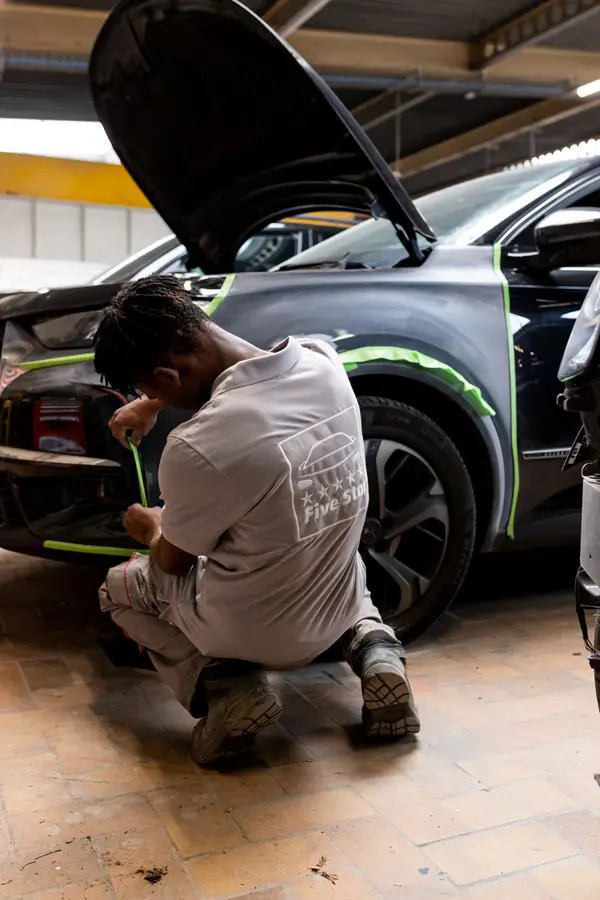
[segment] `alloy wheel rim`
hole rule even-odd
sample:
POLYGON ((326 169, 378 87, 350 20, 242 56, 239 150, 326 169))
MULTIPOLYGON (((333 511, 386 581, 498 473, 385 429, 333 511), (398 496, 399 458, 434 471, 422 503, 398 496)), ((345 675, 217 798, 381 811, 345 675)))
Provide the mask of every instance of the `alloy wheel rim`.
POLYGON ((413 609, 424 597, 440 569, 446 555, 449 532, 449 513, 446 493, 439 477, 429 462, 413 449, 397 441, 373 438, 365 440, 366 466, 369 484, 369 503, 362 539, 361 550, 367 566, 367 578, 371 591, 377 598, 380 611, 385 619, 391 620, 413 609))

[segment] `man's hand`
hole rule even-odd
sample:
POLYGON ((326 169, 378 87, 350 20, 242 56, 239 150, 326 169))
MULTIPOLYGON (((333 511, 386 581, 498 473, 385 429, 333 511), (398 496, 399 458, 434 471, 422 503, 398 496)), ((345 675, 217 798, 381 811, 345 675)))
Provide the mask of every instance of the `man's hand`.
POLYGON ((198 558, 187 553, 172 545, 162 537, 160 524, 162 511, 161 507, 145 508, 138 504, 133 504, 126 512, 123 519, 124 526, 129 536, 136 541, 149 547, 153 561, 161 570, 170 575, 185 576, 197 562, 198 558))
POLYGON ((108 423, 114 437, 125 447, 129 449, 128 440, 131 439, 137 446, 142 438, 147 435, 156 423, 158 413, 163 407, 162 401, 152 400, 144 397, 133 401, 122 407, 115 412, 108 423))
POLYGON ((134 504, 128 508, 123 518, 123 522, 126 532, 131 538, 139 543, 149 547, 155 539, 160 536, 160 527, 162 508, 158 507, 149 508, 145 508, 138 504, 134 504))

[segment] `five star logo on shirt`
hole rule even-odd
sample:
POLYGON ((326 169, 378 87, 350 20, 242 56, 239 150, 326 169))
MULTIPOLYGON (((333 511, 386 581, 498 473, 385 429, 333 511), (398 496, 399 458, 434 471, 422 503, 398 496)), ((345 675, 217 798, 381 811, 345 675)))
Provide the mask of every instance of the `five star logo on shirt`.
POLYGON ((368 488, 364 460, 364 450, 360 423, 357 411, 353 405, 334 416, 320 422, 282 441, 278 445, 286 460, 290 473, 291 499, 298 528, 298 540, 309 538, 323 530, 356 517, 365 510, 368 500, 368 488))

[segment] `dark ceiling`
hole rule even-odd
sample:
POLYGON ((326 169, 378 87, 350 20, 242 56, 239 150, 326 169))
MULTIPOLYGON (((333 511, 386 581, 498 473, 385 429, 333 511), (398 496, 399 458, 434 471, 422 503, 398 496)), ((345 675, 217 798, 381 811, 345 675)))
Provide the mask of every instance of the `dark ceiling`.
POLYGON ((310 28, 339 29, 375 34, 390 34, 407 37, 467 41, 475 40, 492 28, 537 5, 536 2, 517 0, 448 0, 385 0, 334 0, 325 9, 311 20, 310 28))
MULTIPOLYGON (((312 29, 471 43, 527 11, 540 7, 540 0, 408 0, 332 0, 304 26, 312 29)), ((409 107, 403 112, 369 128, 370 135, 389 162, 405 158, 461 134, 540 103, 542 98, 508 90, 502 96, 473 91, 461 92, 454 88, 390 91, 370 114, 358 115, 362 125, 389 109, 409 107), (427 92, 421 103, 412 105, 415 97, 427 92)), ((600 106, 572 114, 558 122, 550 120, 528 133, 491 142, 486 147, 407 175, 408 189, 418 192, 498 168, 524 158, 600 135, 600 106)), ((0 117, 94 120, 94 114, 86 81, 84 60, 80 60, 79 70, 72 73, 7 67, 0 77, 0 117)), ((557 3, 585 4, 597 7, 594 13, 540 42, 540 46, 599 53, 600 5, 594 0, 553 0, 557 3)), ((345 76, 343 72, 332 82, 341 99, 353 110, 382 93, 382 86, 363 81, 364 86, 339 87, 345 76)), ((38 6, 94 10, 110 9, 110 0, 34 0, 38 6)), ((247 0, 247 5, 262 16, 271 6, 271 0, 247 0)), ((13 0, 15 6, 25 0, 13 0)))

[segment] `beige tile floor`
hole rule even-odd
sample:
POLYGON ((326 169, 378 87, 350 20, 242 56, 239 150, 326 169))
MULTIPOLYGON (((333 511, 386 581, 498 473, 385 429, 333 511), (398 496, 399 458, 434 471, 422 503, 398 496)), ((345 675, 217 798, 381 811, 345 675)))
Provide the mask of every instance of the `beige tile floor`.
POLYGON ((324 664, 278 679, 286 703, 282 723, 261 739, 255 764, 229 771, 199 771, 187 755, 192 722, 152 674, 112 668, 95 643, 92 577, 88 572, 0 554, 0 900, 226 900, 433 900, 438 897, 489 900, 596 900, 600 893, 600 790, 593 778, 600 769, 600 718, 567 587, 530 599, 513 595, 461 607, 433 635, 410 651, 410 670, 422 711, 423 731, 418 743, 365 748, 355 737, 361 706, 357 683, 341 663, 324 664), (156 867, 168 871, 152 885, 143 875, 156 867))

